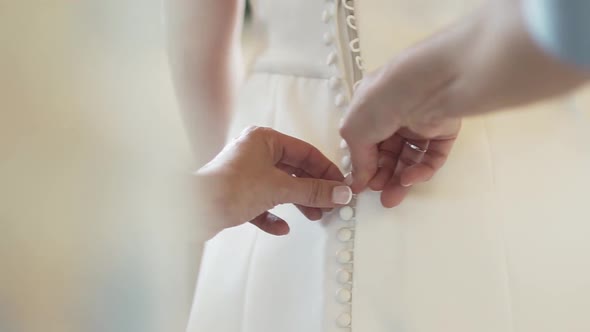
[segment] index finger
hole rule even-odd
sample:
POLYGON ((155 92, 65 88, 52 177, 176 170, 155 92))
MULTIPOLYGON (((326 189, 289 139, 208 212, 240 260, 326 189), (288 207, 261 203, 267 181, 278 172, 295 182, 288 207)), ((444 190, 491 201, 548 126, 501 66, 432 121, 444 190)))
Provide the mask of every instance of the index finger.
POLYGON ((286 135, 274 130, 274 134, 270 142, 275 164, 282 163, 300 169, 315 178, 337 181, 343 181, 344 177, 336 165, 321 153, 317 148, 306 142, 291 136, 286 135))
POLYGON ((353 183, 352 187, 353 191, 358 193, 364 189, 376 173, 378 169, 378 159, 379 157, 378 144, 394 134, 398 127, 396 124, 388 121, 378 121, 379 116, 373 109, 359 106, 353 105, 347 114, 340 130, 340 134, 347 143, 350 150, 353 169, 353 183))

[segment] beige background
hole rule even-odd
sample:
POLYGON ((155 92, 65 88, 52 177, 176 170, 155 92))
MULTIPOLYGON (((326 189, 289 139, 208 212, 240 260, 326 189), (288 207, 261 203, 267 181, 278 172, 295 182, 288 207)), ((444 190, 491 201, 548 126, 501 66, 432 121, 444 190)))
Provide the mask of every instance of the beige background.
POLYGON ((199 211, 190 211, 187 202, 188 176, 192 163, 174 101, 165 54, 160 4, 153 0, 47 1, 0 0, 0 332, 169 331, 184 324, 192 295, 196 257, 194 219, 199 211))

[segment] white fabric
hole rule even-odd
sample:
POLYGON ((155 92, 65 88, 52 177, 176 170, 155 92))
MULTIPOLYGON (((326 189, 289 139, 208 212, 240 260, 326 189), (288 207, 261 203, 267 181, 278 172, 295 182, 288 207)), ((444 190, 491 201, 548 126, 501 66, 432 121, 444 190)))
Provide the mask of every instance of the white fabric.
MULTIPOLYGON (((227 230, 208 243, 197 288, 189 331, 196 332, 335 332, 342 331, 365 332, 497 332, 590 331, 587 309, 590 305, 590 223, 590 213, 586 207, 590 164, 588 112, 565 110, 560 103, 541 105, 530 111, 468 119, 448 163, 429 184, 415 186, 401 207, 386 210, 380 206, 378 193, 366 192, 359 195, 355 206, 356 224, 343 221, 335 211, 319 222, 309 222, 290 206, 277 207, 276 213, 289 221, 293 232, 283 239, 269 236, 249 225, 227 230), (352 302, 340 303, 338 290, 351 288, 338 282, 338 270, 352 267, 352 302), (353 242, 340 242, 337 235, 342 226, 355 230, 353 242), (354 265, 339 263, 337 252, 355 247, 352 253, 354 265)), ((254 2, 254 22, 264 33, 257 35, 260 48, 239 100, 230 136, 236 135, 247 125, 269 126, 312 143, 339 165, 347 152, 341 148, 338 127, 344 108, 334 106, 342 90, 329 85, 330 77, 344 77, 350 87, 350 50, 337 48, 337 65, 325 63, 337 43, 325 46, 324 33, 330 32, 339 39, 333 19, 322 23, 323 10, 334 5, 333 1, 305 0, 294 1, 260 0, 254 2)), ((362 56, 368 71, 376 69, 399 50, 461 13, 465 5, 459 1, 414 1, 362 0, 355 3, 362 56)))

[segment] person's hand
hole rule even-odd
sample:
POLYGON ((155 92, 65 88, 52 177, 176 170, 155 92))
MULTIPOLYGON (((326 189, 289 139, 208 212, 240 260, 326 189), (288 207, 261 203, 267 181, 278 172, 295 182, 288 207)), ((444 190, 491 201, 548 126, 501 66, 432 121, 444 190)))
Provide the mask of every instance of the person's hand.
POLYGON ((290 231, 287 222, 267 211, 280 204, 294 203, 305 216, 312 220, 321 219, 324 210, 348 203, 352 197, 352 190, 343 183, 344 177, 337 167, 324 156, 318 149, 303 141, 280 133, 268 128, 252 127, 247 129, 236 139, 228 145, 213 160, 198 171, 197 175, 202 196, 212 219, 207 221, 212 235, 225 228, 236 226, 248 221, 268 233, 275 235, 284 235, 290 231))
POLYGON ((428 180, 443 166, 458 134, 462 117, 499 110, 503 108, 521 105, 558 95, 577 87, 588 80, 588 75, 560 62, 539 47, 528 31, 521 12, 521 2, 508 0, 498 1, 490 0, 469 15, 417 45, 403 52, 380 70, 364 79, 356 92, 340 132, 350 147, 353 169, 353 192, 359 192, 368 186, 375 190, 382 190, 382 204, 387 207, 393 207, 401 202, 412 185, 428 180))
POLYGON ((429 180, 444 164, 457 137, 461 124, 460 119, 436 117, 437 111, 449 106, 446 89, 454 80, 453 68, 444 61, 444 53, 429 45, 421 45, 409 50, 379 71, 366 77, 355 93, 341 129, 341 134, 349 145, 353 167, 353 192, 359 192, 368 187, 377 191, 382 191, 381 198, 383 206, 392 207, 401 203, 412 185, 429 180))

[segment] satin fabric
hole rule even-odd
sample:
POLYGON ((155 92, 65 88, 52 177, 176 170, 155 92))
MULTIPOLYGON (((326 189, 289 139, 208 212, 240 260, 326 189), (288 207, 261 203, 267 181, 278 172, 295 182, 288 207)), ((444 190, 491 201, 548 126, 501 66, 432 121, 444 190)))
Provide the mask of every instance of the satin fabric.
MULTIPOLYGON (((280 206, 274 212, 289 222, 293 231, 285 238, 272 237, 248 225, 226 230, 207 244, 193 306, 190 331, 241 332, 335 332, 339 331, 368 332, 490 332, 589 331, 590 323, 586 310, 590 304, 590 240, 590 212, 585 208, 590 160, 589 113, 560 100, 523 110, 465 120, 464 127, 447 164, 430 183, 415 186, 401 206, 389 210, 381 206, 378 193, 368 191, 357 196, 352 299, 349 303, 340 303, 336 295, 341 286, 336 278, 339 224, 337 212, 326 214, 321 222, 310 222, 291 206, 280 206), (352 316, 350 327, 340 327, 338 321, 344 312, 352 316)), ((338 126, 343 112, 333 105, 336 92, 329 84, 330 78, 343 74, 325 64, 331 48, 324 45, 323 34, 335 26, 321 22, 322 13, 330 2, 261 0, 253 2, 255 54, 234 115, 230 137, 238 134, 247 125, 268 126, 316 145, 327 156, 340 166, 343 153, 339 146, 338 126)), ((362 0, 354 2, 361 48, 367 72, 376 69, 397 53, 471 8, 469 2, 362 0)))

